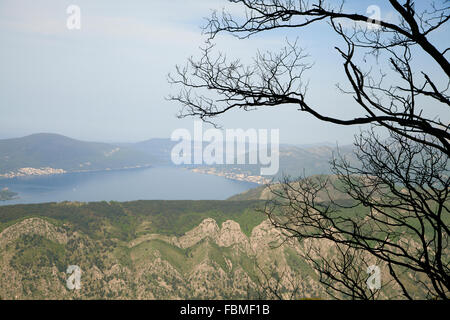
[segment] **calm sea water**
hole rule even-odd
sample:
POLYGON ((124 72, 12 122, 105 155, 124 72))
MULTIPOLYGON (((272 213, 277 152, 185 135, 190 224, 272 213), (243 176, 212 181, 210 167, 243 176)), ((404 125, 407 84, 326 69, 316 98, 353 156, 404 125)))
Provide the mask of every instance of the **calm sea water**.
POLYGON ((222 200, 251 188, 258 186, 257 184, 231 180, 221 177, 191 172, 180 168, 162 167, 144 169, 83 173, 75 173, 60 175, 37 177, 26 177, 4 180, 0 180, 0 189, 6 187, 15 192, 19 193, 19 199, 8 201, 0 201, 0 205, 69 201, 80 201, 84 202, 99 201, 166 200, 222 200))

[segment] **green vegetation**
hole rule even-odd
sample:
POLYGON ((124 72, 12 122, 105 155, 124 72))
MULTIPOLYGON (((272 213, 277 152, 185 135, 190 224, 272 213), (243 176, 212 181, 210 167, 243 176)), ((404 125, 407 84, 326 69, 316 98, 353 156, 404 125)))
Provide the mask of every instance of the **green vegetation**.
POLYGON ((67 265, 65 247, 62 245, 51 241, 39 235, 32 235, 24 234, 15 242, 15 253, 11 261, 11 266, 14 268, 24 268, 29 269, 46 266, 50 267, 54 264, 61 273, 67 265))
POLYGON ((268 188, 265 186, 260 186, 262 187, 253 188, 248 190, 244 192, 233 196, 227 199, 233 201, 252 200, 258 200, 262 198, 262 196, 263 192, 268 188))
MULTIPOLYGON (((344 189, 342 183, 338 180, 336 175, 316 175, 308 177, 308 179, 315 179, 320 180, 327 181, 327 191, 323 190, 318 193, 318 200, 325 202, 329 201, 330 197, 336 202, 345 205, 350 205, 353 201, 349 194, 342 191, 344 189)), ((228 200, 240 201, 245 200, 267 200, 273 198, 273 191, 277 192, 281 191, 281 184, 272 184, 270 188, 266 186, 263 186, 251 189, 239 194, 232 196, 228 200)), ((302 179, 296 180, 295 179, 291 181, 291 185, 292 183, 297 189, 302 182, 302 179)))
POLYGON ((182 200, 180 201, 141 201, 127 202, 120 204, 124 210, 141 220, 148 220, 152 222, 146 230, 148 232, 177 236, 181 235, 197 226, 206 218, 212 218, 220 225, 227 220, 233 220, 240 224, 242 231, 249 236, 253 228, 265 219, 265 215, 257 210, 262 208, 263 202, 259 201, 194 201, 182 200))
POLYGON ((308 276, 312 278, 313 279, 317 279, 318 277, 316 273, 314 271, 311 266, 310 266, 302 259, 299 256, 292 248, 287 247, 286 249, 285 247, 285 254, 288 265, 294 270, 301 270, 303 276, 308 276))
POLYGON ((252 230, 264 220, 265 216, 259 211, 264 202, 256 201, 135 201, 122 203, 114 202, 81 203, 71 202, 4 206, 0 207, 0 232, 5 231, 5 236, 0 238, 0 274, 13 271, 17 280, 11 287, 6 283, 0 284, 0 295, 42 299, 52 297, 62 299, 71 298, 71 292, 65 289, 66 269, 68 265, 77 264, 83 271, 83 298, 145 297, 214 298, 243 298, 247 284, 243 279, 242 271, 253 280, 257 280, 254 257, 244 248, 218 246, 217 239, 204 238, 195 241, 187 247, 181 247, 170 240, 188 236, 186 232, 195 229, 204 219, 213 218, 219 225, 228 220, 234 220, 240 224, 242 232, 250 237, 252 230), (207 291, 195 291, 204 285, 207 291), (110 283, 118 283, 116 287, 110 283), (20 222, 20 227, 14 230, 20 222))
MULTIPOLYGON (((265 202, 260 200, 228 201, 150 201, 82 203, 72 202, 4 206, 0 206, 0 274, 8 274, 13 282, 0 282, 0 296, 39 299, 65 299, 146 298, 181 299, 204 298, 239 299, 246 298, 258 289, 255 285, 261 278, 261 267, 268 270, 275 266, 277 274, 282 274, 287 267, 302 279, 309 279, 314 283, 318 283, 317 277, 311 266, 298 255, 302 247, 278 246, 279 235, 263 225, 252 237, 252 230, 267 218, 260 210, 265 202), (238 223, 248 240, 242 240, 242 234, 235 230, 213 233, 208 237, 195 227, 207 218, 214 219, 219 226, 228 219, 238 223), (83 288, 79 297, 65 288, 67 276, 65 269, 71 264, 79 265, 83 272, 82 280, 83 288), (232 244, 222 245, 223 241, 232 244)), ((319 297, 325 294, 319 287, 308 282, 306 296, 319 297)), ((345 211, 349 215, 365 214, 364 208, 355 208, 345 211)))
POLYGON ((263 202, 259 201, 163 201, 156 200, 152 201, 137 201, 120 203, 116 202, 106 202, 84 203, 71 202, 40 204, 0 206, 0 230, 12 222, 16 222, 26 217, 42 217, 51 218, 64 223, 70 223, 76 228, 94 239, 109 238, 116 238, 124 241, 129 240, 138 236, 139 224, 148 223, 144 233, 156 233, 174 236, 179 236, 199 225, 204 219, 209 218, 216 220, 219 225, 227 220, 233 220, 240 224, 242 231, 249 236, 253 228, 265 219, 265 215, 258 210, 262 208, 263 202))

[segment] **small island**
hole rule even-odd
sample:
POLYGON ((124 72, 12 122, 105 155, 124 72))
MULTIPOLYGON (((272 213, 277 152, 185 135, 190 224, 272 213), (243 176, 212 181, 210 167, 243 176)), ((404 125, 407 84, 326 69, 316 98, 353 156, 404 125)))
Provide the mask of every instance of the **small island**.
POLYGON ((4 188, 0 190, 0 201, 4 201, 16 199, 18 194, 9 190, 8 188, 4 188))

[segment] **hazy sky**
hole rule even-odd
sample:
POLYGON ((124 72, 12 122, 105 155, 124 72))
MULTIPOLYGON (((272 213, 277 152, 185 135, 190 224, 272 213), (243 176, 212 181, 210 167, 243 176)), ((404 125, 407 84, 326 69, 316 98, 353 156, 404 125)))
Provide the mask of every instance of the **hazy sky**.
MULTIPOLYGON (((212 9, 219 9, 228 4, 225 0, 6 0, 0 0, 0 139, 40 132, 53 132, 84 140, 109 141, 137 141, 155 137, 169 137, 175 128, 192 129, 193 119, 177 120, 178 104, 164 100, 168 94, 177 92, 167 82, 167 74, 173 71, 176 64, 184 64, 188 56, 197 53, 204 40, 200 28, 212 9), (68 30, 66 26, 67 8, 71 3, 81 7, 81 30, 68 30)), ((252 57, 257 49, 276 49, 283 46, 287 37, 292 40, 298 37, 300 45, 306 48, 316 66, 306 75, 310 80, 309 101, 314 105, 320 105, 322 110, 348 117, 359 111, 350 97, 344 97, 336 91, 335 84, 340 81, 345 83, 342 73, 342 61, 333 48, 340 41, 324 24, 311 27, 302 32, 273 32, 259 35, 243 42, 226 35, 219 38, 220 47, 230 49, 234 56, 247 58, 252 57)), ((279 128, 282 143, 306 143, 331 142, 350 143, 357 127, 344 128, 321 122, 296 110, 294 106, 250 112, 233 112, 217 120, 226 128, 279 128)), ((384 1, 353 1, 348 6, 363 14, 371 4, 380 5, 382 18, 392 19, 392 12, 384 1)), ((449 34, 441 35, 444 40, 449 34)))

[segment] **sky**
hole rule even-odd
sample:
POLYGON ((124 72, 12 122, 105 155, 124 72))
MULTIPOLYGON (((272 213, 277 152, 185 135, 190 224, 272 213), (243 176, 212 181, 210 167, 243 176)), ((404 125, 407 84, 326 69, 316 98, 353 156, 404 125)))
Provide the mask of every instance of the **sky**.
MULTIPOLYGON (((43 132, 59 133, 80 140, 114 142, 134 142, 156 137, 168 138, 175 129, 184 128, 192 131, 194 118, 178 119, 176 115, 181 107, 165 98, 179 90, 168 83, 167 74, 175 71, 175 65, 185 65, 187 57, 197 54, 205 39, 200 30, 213 9, 227 8, 237 15, 243 14, 239 7, 229 6, 226 0, 38 0, 0 0, 0 138, 8 138, 43 132), (70 5, 77 5, 81 10, 81 30, 68 30, 66 22, 69 15, 66 11, 70 5)), ((337 82, 345 83, 341 59, 334 49, 339 41, 326 25, 319 24, 301 31, 278 31, 261 34, 246 40, 238 40, 225 34, 217 38, 218 50, 227 50, 235 57, 250 59, 258 50, 275 50, 285 45, 285 41, 298 39, 299 43, 309 54, 314 67, 306 76, 310 83, 308 94, 310 104, 319 106, 320 111, 348 118, 358 114, 359 109, 349 96, 342 96, 335 87, 337 82)), ((360 127, 342 127, 325 123, 298 111, 293 105, 249 112, 233 111, 216 120, 224 128, 280 129, 280 139, 282 143, 306 144, 327 142, 345 144, 350 143, 360 127)), ((386 1, 352 0, 348 6, 355 11, 365 14, 368 7, 374 4, 380 6, 382 18, 393 19, 393 14, 386 1)), ((447 37, 441 33, 437 40, 447 37)))

